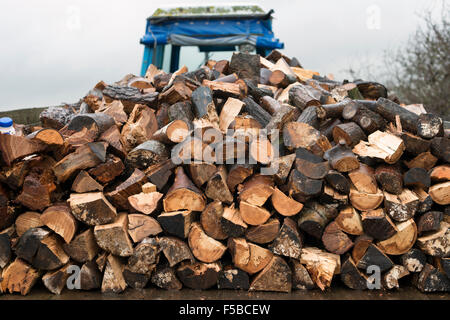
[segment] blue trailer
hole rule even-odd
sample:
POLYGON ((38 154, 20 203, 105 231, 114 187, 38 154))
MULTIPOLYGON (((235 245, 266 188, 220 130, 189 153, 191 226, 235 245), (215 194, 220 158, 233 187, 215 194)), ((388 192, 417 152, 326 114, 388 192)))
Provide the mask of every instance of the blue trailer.
POLYGON ((267 12, 255 5, 233 5, 227 6, 182 7, 163 9, 157 9, 154 14, 147 19, 145 35, 141 38, 140 43, 144 45, 144 53, 141 70, 141 76, 144 76, 149 65, 154 64, 159 70, 163 68, 164 57, 170 60, 169 71, 174 72, 179 68, 180 56, 180 48, 186 46, 197 46, 200 52, 205 53, 223 51, 253 51, 265 57, 272 49, 284 49, 284 44, 274 36, 272 29, 272 17, 273 9, 267 12))

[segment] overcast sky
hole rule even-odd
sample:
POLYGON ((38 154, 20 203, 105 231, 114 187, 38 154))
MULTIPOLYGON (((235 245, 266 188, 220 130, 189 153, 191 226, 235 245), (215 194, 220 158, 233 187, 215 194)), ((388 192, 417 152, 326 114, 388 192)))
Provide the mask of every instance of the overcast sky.
MULTIPOLYGON (((161 5, 211 4, 211 1, 143 0, 118 1, 114 0, 0 0, 0 111, 15 108, 38 107, 76 101, 100 80, 110 83, 118 80, 128 73, 139 74, 143 51, 143 46, 138 43, 144 33, 146 18, 161 5)), ((419 23, 418 15, 428 9, 439 12, 441 0, 331 0, 299 1, 283 0, 271 1, 244 1, 260 4, 264 9, 275 9, 273 25, 275 35, 285 43, 285 55, 296 56, 305 68, 315 70, 323 74, 333 73, 338 80, 345 76, 344 70, 368 62, 378 62, 386 49, 394 48, 406 42, 419 23)), ((213 3, 234 3, 242 1, 217 1, 213 3)))

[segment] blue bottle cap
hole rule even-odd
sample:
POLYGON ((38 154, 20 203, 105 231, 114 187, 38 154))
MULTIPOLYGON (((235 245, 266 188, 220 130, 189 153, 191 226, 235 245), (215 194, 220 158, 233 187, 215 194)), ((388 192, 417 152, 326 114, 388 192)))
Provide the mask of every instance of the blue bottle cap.
POLYGON ((13 120, 11 118, 7 117, 3 117, 1 118, 0 119, 0 127, 6 128, 12 126, 13 124, 13 120))

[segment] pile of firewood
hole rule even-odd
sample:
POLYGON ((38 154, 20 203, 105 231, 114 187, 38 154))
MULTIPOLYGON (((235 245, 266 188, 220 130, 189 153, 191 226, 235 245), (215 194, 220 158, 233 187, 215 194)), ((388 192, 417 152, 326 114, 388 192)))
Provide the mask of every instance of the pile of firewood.
POLYGON ((341 283, 352 289, 397 288, 401 285, 414 285, 423 292, 450 291, 450 140, 439 116, 427 113, 420 105, 404 106, 378 82, 340 82, 301 67, 297 60, 275 51, 265 58, 245 53, 235 53, 230 61, 209 61, 202 68, 189 72, 185 67, 169 74, 150 66, 145 77, 130 75, 110 86, 100 81, 79 103, 49 108, 41 113, 41 127, 17 126, 17 135, 0 134, 1 167, 0 176, 0 244, 1 292, 27 294, 39 280, 54 294, 60 294, 64 288, 119 293, 128 287, 139 288, 154 286, 165 289, 208 288, 289 292, 293 289, 325 289, 341 283))

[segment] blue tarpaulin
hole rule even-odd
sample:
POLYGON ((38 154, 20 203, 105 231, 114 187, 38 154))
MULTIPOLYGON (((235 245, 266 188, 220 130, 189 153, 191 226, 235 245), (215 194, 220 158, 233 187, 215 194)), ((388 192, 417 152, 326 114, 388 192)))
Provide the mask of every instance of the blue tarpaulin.
POLYGON ((282 49, 285 45, 276 38, 271 30, 270 22, 258 19, 251 19, 239 20, 229 19, 219 20, 207 18, 209 19, 176 20, 174 21, 170 20, 156 24, 152 24, 150 19, 147 23, 146 33, 141 39, 141 44, 153 46, 156 38, 157 45, 162 45, 172 43, 172 39, 179 35, 191 38, 192 44, 188 45, 201 45, 200 42, 209 39, 214 39, 223 40, 222 45, 226 45, 231 44, 236 45, 236 35, 244 43, 251 41, 255 46, 271 50, 274 49, 282 49), (194 43, 195 38, 199 40, 199 44, 194 43), (226 42, 229 40, 233 42, 226 42))
POLYGON ((183 46, 197 46, 200 48, 208 48, 212 51, 220 51, 224 48, 230 48, 241 45, 251 45, 255 47, 258 53, 265 54, 274 49, 283 49, 285 44, 275 37, 272 31, 272 19, 271 15, 273 11, 263 14, 237 15, 227 15, 173 16, 157 17, 153 16, 147 19, 146 32, 139 42, 145 46, 144 55, 141 71, 141 75, 144 76, 148 66, 152 63, 161 69, 165 45, 169 44, 172 45, 171 61, 171 72, 175 71, 178 67, 179 53, 179 48, 183 46))

